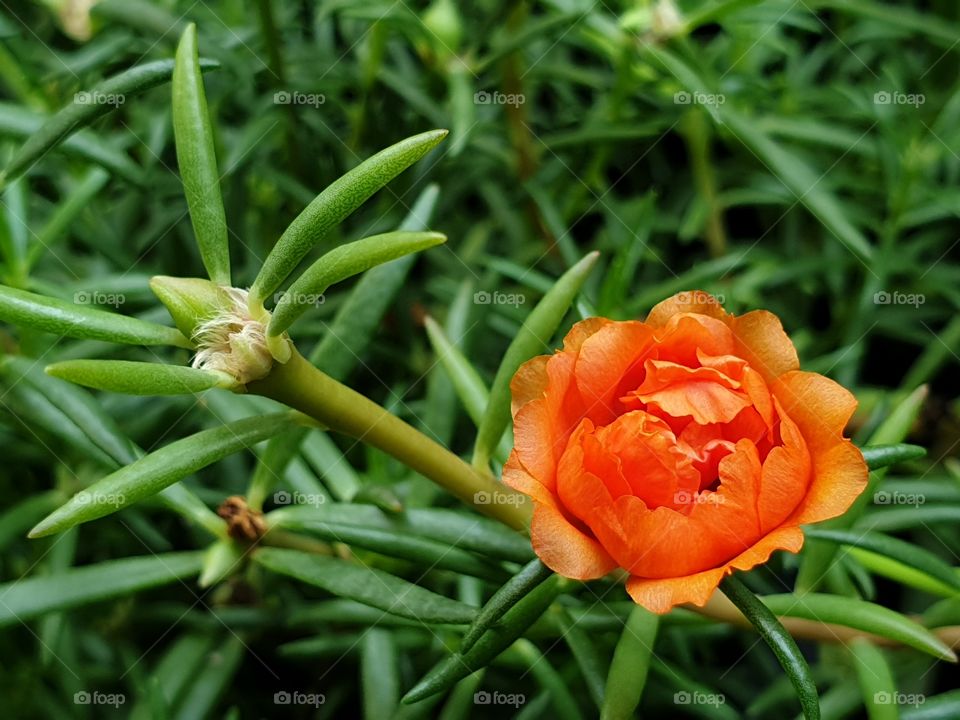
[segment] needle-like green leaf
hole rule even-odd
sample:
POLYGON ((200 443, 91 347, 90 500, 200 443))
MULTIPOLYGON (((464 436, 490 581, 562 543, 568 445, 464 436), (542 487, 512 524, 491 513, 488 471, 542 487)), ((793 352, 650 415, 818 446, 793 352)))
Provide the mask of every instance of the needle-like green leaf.
POLYGON ((254 445, 292 426, 294 415, 288 411, 270 415, 247 418, 212 429, 205 430, 170 444, 143 457, 100 480, 77 494, 67 503, 55 511, 33 528, 29 537, 39 537, 63 531, 72 526, 111 514, 144 498, 155 494, 186 476, 229 455, 254 445))
MULTIPOLYGON (((174 60, 161 60, 133 67, 98 84, 89 90, 77 93, 71 103, 49 118, 37 132, 30 137, 13 157, 0 177, 0 186, 10 182, 27 170, 44 155, 58 145, 73 132, 120 107, 128 98, 157 86, 169 80, 174 72, 174 60)), ((205 71, 219 67, 219 62, 203 59, 198 62, 200 70, 205 71)))
POLYGON ((319 298, 331 285, 381 264, 446 242, 446 235, 433 232, 406 232, 400 231, 372 236, 340 246, 328 252, 313 264, 281 295, 268 328, 268 334, 272 336, 280 335, 304 312, 317 302, 319 298))
POLYGON ((203 564, 203 551, 195 551, 110 560, 99 564, 74 568, 54 575, 24 578, 0 585, 0 626, 26 621, 48 613, 80 606, 173 582, 197 574, 203 564))
POLYGON ((231 387, 237 383, 229 375, 182 366, 167 365, 156 363, 110 360, 68 360, 47 366, 45 370, 50 375, 79 385, 107 391, 135 395, 171 395, 199 393, 214 387, 231 387))
POLYGON ((616 647, 608 675, 605 689, 604 702, 601 712, 601 720, 616 720, 633 717, 634 712, 640 701, 649 669, 659 623, 659 616, 648 611, 640 606, 636 606, 631 612, 616 647))
POLYGON ((797 692, 801 707, 806 720, 816 720, 821 717, 817 689, 808 664, 796 644, 795 640, 779 621, 773 612, 736 577, 728 576, 720 585, 721 590, 741 611, 754 626, 773 651, 784 670, 790 678, 797 692))
POLYGON ((913 569, 921 572, 945 584, 956 592, 960 592, 960 577, 951 566, 929 551, 911 543, 876 532, 867 532, 843 530, 836 530, 814 527, 804 528, 804 533, 807 537, 830 541, 865 549, 893 559, 913 569))
POLYGON ((553 574, 538 558, 529 563, 518 573, 502 586, 481 609, 475 620, 463 637, 459 652, 462 654, 468 652, 482 635, 495 624, 519 601, 553 574))
POLYGON ((927 454, 925 448, 915 445, 903 443, 875 445, 862 448, 865 461, 871 471, 890 466, 905 461, 922 457, 927 454))
POLYGON ((522 363, 539 353, 545 352, 549 349, 546 344, 556 331, 599 256, 598 252, 592 252, 567 271, 546 294, 530 313, 505 353, 492 384, 488 403, 479 427, 475 444, 473 460, 475 467, 486 468, 492 455, 510 419, 510 407, 511 401, 510 382, 522 363))
MULTIPOLYGON (((91 459, 111 470, 133 462, 144 454, 122 432, 114 420, 87 390, 44 373, 37 361, 28 358, 9 356, 0 365, 0 374, 8 377, 11 383, 5 401, 23 420, 41 427, 52 435, 65 441, 91 459)), ((181 483, 164 488, 158 496, 159 500, 186 518, 216 536, 221 534, 225 523, 181 483)), ((57 506, 59 501, 44 513, 27 524, 25 531, 57 506)))
POLYGON ((371 196, 403 171, 423 157, 447 135, 447 130, 433 130, 406 139, 374 155, 332 183, 317 196, 287 228, 267 258, 250 291, 250 303, 261 303, 275 291, 312 248, 334 227, 348 216, 371 196))
POLYGON ((0 320, 16 325, 21 325, 59 335, 138 345, 169 345, 192 349, 192 343, 176 329, 148 322, 132 317, 88 307, 70 302, 0 285, 0 320))
POLYGON ((441 508, 409 508, 398 514, 387 514, 373 505, 338 502, 327 502, 316 506, 296 505, 279 508, 269 513, 266 518, 269 525, 290 529, 302 529, 312 523, 341 523, 363 528, 388 530, 431 539, 451 547, 460 548, 491 557, 518 563, 528 563, 533 556, 530 541, 497 521, 460 510, 441 508))
POLYGON ((219 540, 210 545, 205 552, 203 566, 198 583, 201 588, 206 588, 220 582, 231 574, 242 564, 246 547, 235 540, 228 537, 219 540))
POLYGON ((869 720, 896 720, 900 717, 897 698, 898 692, 890 667, 882 651, 867 639, 857 638, 852 641, 849 646, 869 720))
POLYGON ((339 542, 374 551, 392 557, 407 559, 421 564, 425 567, 438 567, 493 581, 503 580, 505 573, 494 564, 475 556, 469 552, 434 540, 416 536, 407 531, 382 528, 363 527, 342 522, 310 521, 292 524, 293 528, 332 542, 339 542))
POLYGON ((486 666, 524 634, 545 612, 560 592, 560 578, 554 575, 533 589, 522 599, 511 607, 498 624, 491 627, 473 644, 469 651, 448 656, 424 676, 403 698, 404 703, 413 703, 444 691, 474 671, 486 666))
POLYGON ((383 718, 394 717, 399 704, 400 686, 398 650, 394 634, 385 629, 371 628, 363 634, 361 645, 361 684, 363 700, 363 713, 365 720, 379 720, 383 718))
MULTIPOLYGON (((65 155, 77 157, 93 162, 114 175, 138 186, 143 185, 143 171, 125 153, 114 147, 103 138, 81 129, 62 141, 59 148, 65 155)), ((13 104, 0 102, 0 135, 26 140, 39 131, 47 120, 47 116, 13 104)))
POLYGON ((260 548, 251 556, 255 562, 274 572, 289 576, 323 589, 335 595, 357 601, 401 617, 436 624, 466 624, 472 621, 476 613, 476 609, 432 592, 385 572, 342 560, 280 548, 260 548))
POLYGON ((426 316, 424 324, 430 341, 439 361, 449 376, 455 389, 469 416, 479 425, 489 398, 489 393, 482 379, 476 369, 458 348, 452 344, 439 324, 433 318, 426 316))
POLYGON ((771 595, 762 597, 762 601, 775 615, 783 617, 796 617, 822 623, 830 623, 852 628, 893 640, 949 662, 957 662, 956 654, 938 638, 916 622, 895 611, 876 604, 852 598, 829 594, 808 593, 771 595))
POLYGON ((211 280, 222 285, 230 285, 229 251, 226 221, 220 186, 213 136, 206 100, 198 51, 196 26, 191 22, 183 32, 177 51, 172 80, 172 115, 178 163, 193 227, 204 265, 211 280))
MULTIPOLYGON (((383 317, 409 273, 414 260, 414 256, 406 256, 389 263, 375 267, 361 277, 338 309, 324 336, 311 353, 308 359, 323 371, 335 379, 343 381, 352 368, 359 363, 383 317)), ((438 185, 430 184, 422 191, 398 229, 404 231, 425 231, 434 211, 439 194, 438 185)))

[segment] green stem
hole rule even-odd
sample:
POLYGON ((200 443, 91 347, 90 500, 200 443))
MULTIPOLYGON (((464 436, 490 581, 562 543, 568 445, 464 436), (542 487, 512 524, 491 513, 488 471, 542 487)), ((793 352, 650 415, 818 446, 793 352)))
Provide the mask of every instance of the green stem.
POLYGON ((684 133, 688 148, 695 182, 698 190, 706 206, 708 214, 704 232, 708 248, 712 257, 720 257, 725 254, 727 245, 722 208, 718 200, 716 180, 710 156, 710 126, 707 122, 703 112, 696 108, 686 114, 684 121, 684 133))
POLYGON ((305 552, 327 556, 335 555, 333 547, 328 543, 298 534, 272 528, 260 539, 261 544, 268 546, 293 549, 305 552))
POLYGON ((819 700, 816 686, 809 667, 792 636, 783 626, 780 621, 768 607, 748 589, 738 577, 731 575, 721 581, 720 590, 742 612, 773 651, 797 692, 805 720, 820 720, 819 700))
POLYGON ((387 453, 436 483, 481 512, 517 530, 525 530, 529 524, 531 509, 526 497, 505 487, 492 478, 477 472, 467 463, 428 437, 367 398, 323 373, 295 351, 286 364, 277 364, 267 377, 248 386, 248 392, 272 398, 309 415, 329 428, 351 436, 387 453))

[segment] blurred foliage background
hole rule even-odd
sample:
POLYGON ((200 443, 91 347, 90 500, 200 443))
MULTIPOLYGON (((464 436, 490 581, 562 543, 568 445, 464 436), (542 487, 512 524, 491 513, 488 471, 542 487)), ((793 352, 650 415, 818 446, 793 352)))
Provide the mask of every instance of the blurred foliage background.
MULTIPOLYGON (((333 292, 291 330, 302 350, 326 341, 329 361, 355 387, 465 453, 473 432, 422 331, 424 314, 443 319, 458 301, 462 308, 448 332, 489 379, 525 314, 554 278, 592 249, 602 255, 574 314, 633 319, 673 292, 697 287, 717 294, 734 313, 762 306, 780 315, 807 368, 830 375, 858 394, 857 432, 864 438, 896 401, 926 382, 930 393, 910 436, 931 452, 886 482, 925 494, 928 502, 909 508, 870 508, 880 528, 906 536, 954 564, 960 551, 957 374, 960 339, 960 83, 960 6, 947 0, 901 3, 874 0, 496 1, 418 3, 389 0, 158 2, 135 0, 12 2, 0 2, 0 153, 4 161, 53 113, 104 78, 149 60, 170 58, 186 22, 197 22, 201 55, 220 64, 205 75, 238 284, 249 283, 282 230, 325 184, 390 143, 433 127, 450 128, 448 141, 347 221, 332 242, 395 229, 431 182, 440 189, 429 227, 448 234, 448 245, 420 256, 368 343, 340 342, 332 321, 350 296, 348 287, 333 292)), ((236 581, 201 593, 187 583, 8 628, 0 637, 3 694, 16 718, 102 712, 70 703, 74 691, 95 687, 125 692, 143 718, 161 706, 153 676, 174 684, 171 717, 273 716, 272 692, 296 688, 327 693, 320 716, 341 717, 363 705, 371 718, 422 673, 434 634, 404 627, 363 635, 362 622, 283 585, 265 600, 255 582, 236 581), (363 699, 359 688, 380 672, 392 673, 394 689, 363 699), (325 644, 283 646, 312 632, 328 639, 325 644)), ((2 283, 167 322, 146 286, 151 274, 203 275, 176 166, 168 84, 118 101, 116 111, 79 132, 2 191, 2 283)), ((0 420, 2 580, 118 557, 197 547, 194 531, 167 513, 141 507, 53 539, 25 541, 23 533, 67 492, 100 476, 104 467, 79 437, 65 437, 55 414, 23 378, 23 361, 116 355, 110 346, 1 327, 0 345, 7 356, 0 420)), ((794 708, 775 665, 758 652, 732 666, 754 639, 680 614, 658 641, 665 649, 643 703, 654 711, 677 690, 723 690, 727 705, 669 709, 736 718, 768 684, 780 691, 758 715, 794 708)), ((147 449, 251 410, 234 397, 212 391, 198 404, 191 398, 144 399, 98 394, 98 404, 122 434, 147 449)), ((340 469, 361 484, 421 504, 448 502, 385 456, 339 440, 324 448, 351 461, 340 469)), ((515 669, 530 660, 517 651, 483 685, 526 694, 525 718, 553 714, 542 675, 515 669)), ((232 457, 189 482, 211 506, 244 487, 252 468, 249 458, 232 457)), ((929 595, 848 567, 860 594, 912 613, 930 605, 929 595)), ((893 656, 901 687, 929 693, 955 686, 957 677, 906 654, 893 656)), ((550 639, 539 646, 577 699, 568 715, 596 713, 568 646, 550 639)), ((859 694, 831 673, 829 646, 822 672, 833 718, 861 714, 859 694)), ((292 470, 323 486, 330 456, 305 449, 292 470)), ((618 626, 607 616, 595 618, 597 653, 609 658, 618 626)), ((482 593, 463 577, 437 581, 474 599, 482 593)), ((758 590, 783 591, 772 578, 757 572, 758 590)), ((470 713, 501 716, 509 709, 470 706, 470 713)), ((126 349, 123 358, 155 359, 148 349, 126 349)))

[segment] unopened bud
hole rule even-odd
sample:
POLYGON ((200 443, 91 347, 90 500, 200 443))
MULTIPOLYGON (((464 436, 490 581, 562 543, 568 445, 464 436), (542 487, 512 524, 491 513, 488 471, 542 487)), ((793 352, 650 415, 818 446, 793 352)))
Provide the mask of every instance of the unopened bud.
POLYGON ((459 11, 453 0, 434 0, 422 17, 423 24, 432 35, 435 41, 437 55, 442 56, 456 53, 460 47, 463 30, 459 11))
POLYGON ((173 319, 176 326, 186 337, 191 338, 195 335, 198 326, 230 309, 232 305, 229 289, 205 279, 197 278, 181 278, 166 276, 156 276, 150 279, 150 288, 165 306, 173 319))
POLYGON ((286 362, 291 354, 290 342, 286 334, 268 339, 265 331, 271 315, 265 310, 258 310, 255 315, 250 311, 247 291, 218 285, 207 280, 192 278, 155 277, 151 281, 151 288, 168 309, 178 328, 191 339, 197 350, 192 365, 198 368, 226 374, 233 378, 238 389, 269 374, 274 362, 286 362))

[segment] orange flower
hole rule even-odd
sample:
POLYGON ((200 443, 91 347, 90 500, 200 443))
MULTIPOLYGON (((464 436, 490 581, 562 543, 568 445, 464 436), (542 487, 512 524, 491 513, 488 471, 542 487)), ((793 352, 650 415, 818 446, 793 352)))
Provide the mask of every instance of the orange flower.
POLYGON ((868 470, 860 452, 842 433, 857 404, 852 394, 824 376, 799 370, 796 352, 776 316, 763 310, 737 317, 727 314, 713 297, 703 292, 683 292, 655 306, 645 322, 590 318, 572 327, 561 351, 529 360, 512 380, 515 447, 504 470, 504 482, 533 498, 532 544, 541 561, 564 577, 596 579, 621 566, 630 575, 626 588, 636 603, 660 614, 683 602, 704 605, 725 575, 765 562, 774 550, 800 551, 804 538, 799 526, 841 515, 865 488, 868 470))

